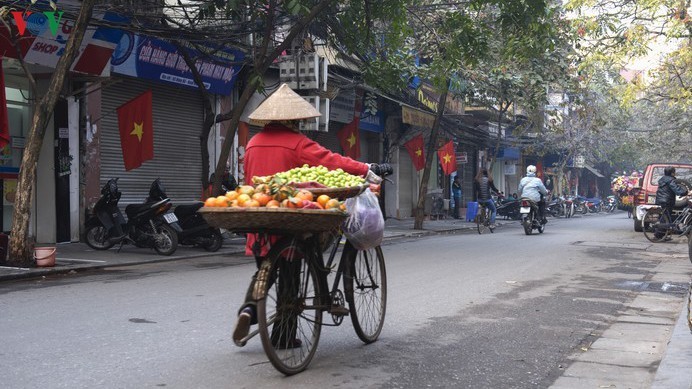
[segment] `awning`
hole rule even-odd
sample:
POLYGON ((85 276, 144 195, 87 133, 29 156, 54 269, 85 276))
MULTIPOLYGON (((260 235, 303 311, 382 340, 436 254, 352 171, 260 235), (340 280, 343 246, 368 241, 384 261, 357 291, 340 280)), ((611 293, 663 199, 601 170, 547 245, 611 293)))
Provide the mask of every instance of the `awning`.
POLYGON ((601 178, 605 177, 596 169, 591 166, 584 164, 584 167, 588 170, 590 171, 595 175, 600 178, 601 178))

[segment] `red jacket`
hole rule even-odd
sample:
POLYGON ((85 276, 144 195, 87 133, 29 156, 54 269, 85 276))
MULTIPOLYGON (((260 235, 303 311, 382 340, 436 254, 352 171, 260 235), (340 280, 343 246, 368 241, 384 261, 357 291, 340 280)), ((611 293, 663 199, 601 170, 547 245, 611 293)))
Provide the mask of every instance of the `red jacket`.
MULTIPOLYGON (((322 165, 331 170, 340 168, 351 174, 365 176, 368 170, 368 165, 340 155, 329 150, 302 134, 280 124, 270 123, 265 126, 260 133, 251 138, 247 145, 244 158, 245 174, 245 183, 250 183, 253 176, 267 176, 307 164, 311 166, 322 165)), ((251 248, 256 239, 256 235, 249 233, 246 245, 246 255, 253 255, 251 248)), ((263 245, 261 255, 266 255, 268 249, 267 245, 263 245)))

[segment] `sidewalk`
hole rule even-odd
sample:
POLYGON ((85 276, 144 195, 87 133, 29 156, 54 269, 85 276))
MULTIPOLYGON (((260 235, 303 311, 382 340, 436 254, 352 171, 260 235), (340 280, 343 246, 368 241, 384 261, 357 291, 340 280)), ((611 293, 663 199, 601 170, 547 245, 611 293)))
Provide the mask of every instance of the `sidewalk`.
MULTIPOLYGON (((151 249, 138 248, 132 245, 125 245, 118 253, 118 246, 106 251, 93 250, 82 242, 57 244, 56 259, 56 265, 52 267, 38 268, 23 268, 0 266, 0 282, 9 280, 40 277, 53 274, 61 274, 92 269, 121 266, 125 266, 211 256, 234 256, 241 263, 249 259, 244 256, 244 248, 245 238, 236 236, 224 240, 224 245, 219 251, 211 253, 199 248, 180 246, 172 256, 161 256, 151 249)), ((453 218, 438 220, 426 220, 423 225, 424 230, 413 230, 413 218, 399 220, 391 219, 386 220, 384 238, 385 242, 389 240, 407 237, 416 237, 441 233, 452 233, 464 230, 475 230, 475 223, 453 218)), ((497 220, 499 225, 508 221, 497 220)))

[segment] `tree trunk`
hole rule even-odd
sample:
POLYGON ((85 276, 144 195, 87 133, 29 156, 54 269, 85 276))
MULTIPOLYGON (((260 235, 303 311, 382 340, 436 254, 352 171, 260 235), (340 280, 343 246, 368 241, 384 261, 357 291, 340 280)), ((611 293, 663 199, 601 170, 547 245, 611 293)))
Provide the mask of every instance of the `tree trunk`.
POLYGON ((427 193, 428 185, 433 158, 438 145, 437 145, 440 122, 444 113, 447 96, 449 89, 450 80, 448 79, 442 92, 438 107, 438 111, 435 118, 431 132, 430 142, 426 151, 426 161, 419 193, 415 214, 414 229, 419 230, 423 230, 423 222, 425 215, 425 198, 427 193))
POLYGON ((9 246, 9 256, 7 261, 9 265, 26 267, 35 265, 33 257, 33 245, 29 241, 29 227, 33 187, 36 176, 37 165, 47 125, 64 83, 65 78, 76 57, 89 21, 91 17, 95 0, 83 0, 81 8, 76 23, 68 40, 65 51, 58 61, 49 83, 48 90, 36 106, 22 160, 18 179, 16 197, 9 246))
MULTIPOLYGON (((221 177, 224 172, 226 165, 235 136, 236 130, 243 112, 252 95, 258 86, 262 76, 273 62, 282 52, 288 48, 299 33, 319 14, 327 8, 327 6, 335 0, 322 0, 314 6, 308 14, 291 27, 283 42, 274 48, 272 52, 267 55, 266 50, 266 44, 262 48, 258 54, 256 63, 254 69, 254 75, 248 75, 248 81, 244 86, 242 94, 230 113, 216 116, 216 123, 220 122, 230 120, 229 132, 225 137, 215 171, 215 176, 221 177)), ((217 180, 213 185, 213 192, 216 193, 220 190, 220 180, 217 180)), ((265 31, 265 42, 267 44, 271 34, 265 31)), ((267 23, 268 29, 272 29, 273 23, 267 23)), ((246 177, 247 181, 252 177, 246 177)))

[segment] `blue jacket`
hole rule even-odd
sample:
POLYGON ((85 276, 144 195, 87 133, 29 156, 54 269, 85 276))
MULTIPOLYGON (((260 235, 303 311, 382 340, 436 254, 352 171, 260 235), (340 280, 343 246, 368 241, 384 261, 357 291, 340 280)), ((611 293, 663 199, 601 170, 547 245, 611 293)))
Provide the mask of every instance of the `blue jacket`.
POLYGON ((522 178, 519 184, 518 189, 518 193, 520 193, 520 197, 526 197, 538 203, 541 199, 541 194, 547 196, 548 193, 541 179, 535 176, 535 174, 528 174, 526 177, 522 178))

